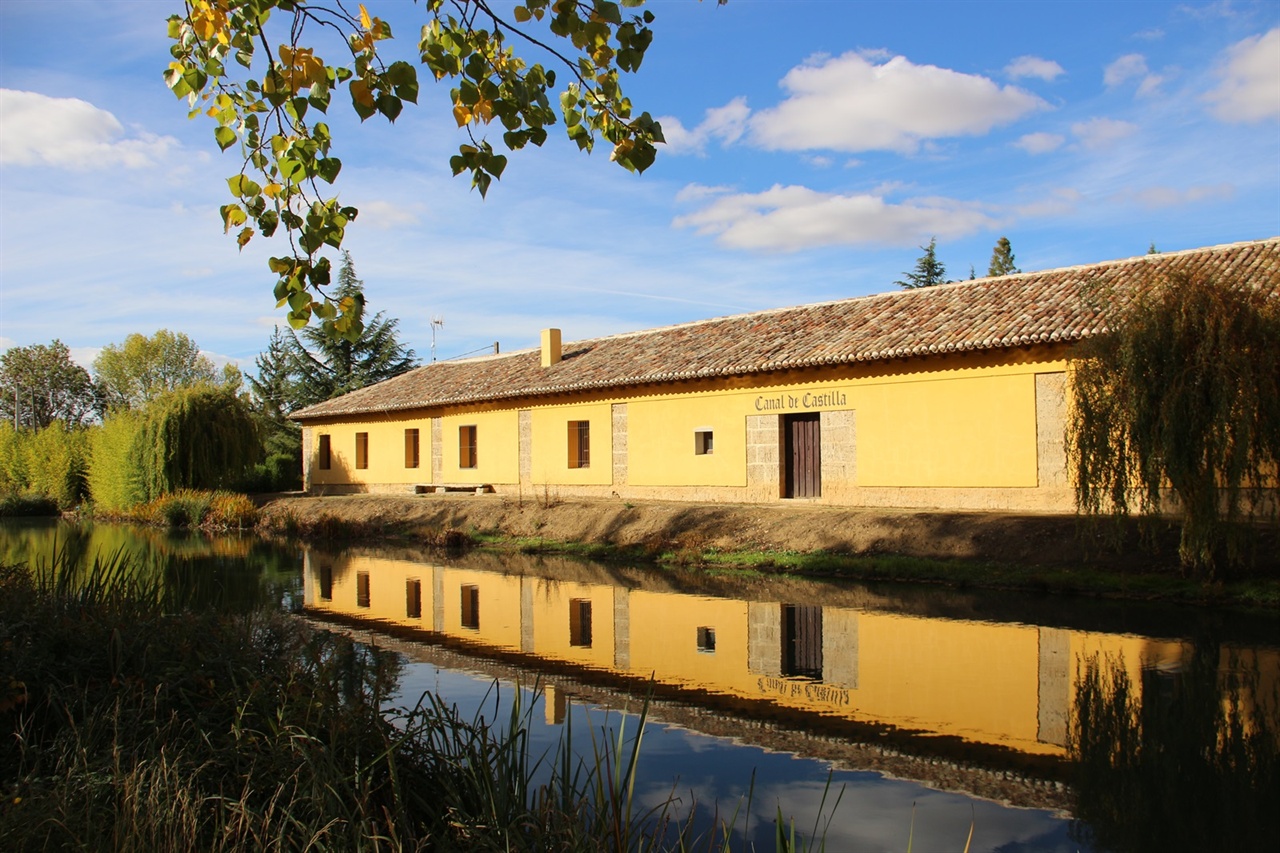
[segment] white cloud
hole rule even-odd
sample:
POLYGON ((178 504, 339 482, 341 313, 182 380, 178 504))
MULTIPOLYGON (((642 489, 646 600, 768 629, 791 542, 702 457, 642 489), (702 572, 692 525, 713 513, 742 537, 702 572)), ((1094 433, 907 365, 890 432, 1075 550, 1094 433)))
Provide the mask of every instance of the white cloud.
POLYGON ((88 370, 92 369, 93 363, 104 348, 100 347, 88 347, 80 346, 78 347, 69 347, 69 354, 72 361, 88 370))
POLYGON ((82 100, 71 98, 55 98, 32 92, 0 88, 0 164, 23 166, 50 166, 82 171, 115 167, 142 168, 153 165, 179 143, 172 137, 162 137, 140 131, 130 137, 114 115, 82 100))
POLYGON ((1062 135, 1045 132, 1037 132, 1021 136, 1013 145, 1033 155, 1048 153, 1057 149, 1066 141, 1062 135))
POLYGON ((1134 134, 1138 130, 1137 126, 1131 123, 1119 120, 1103 118, 1095 118, 1090 120, 1074 123, 1070 128, 1084 147, 1090 149, 1099 149, 1111 147, 1117 142, 1134 134))
POLYGON ((1280 26, 1263 34, 1242 40, 1226 51, 1224 64, 1220 72, 1223 81, 1205 97, 1212 104, 1211 111, 1221 120, 1234 123, 1259 121, 1280 116, 1280 26))
POLYGON ((965 236, 997 225, 994 219, 973 204, 945 198, 919 198, 890 204, 881 196, 866 193, 847 195, 819 192, 805 187, 776 185, 762 193, 723 195, 702 209, 676 218, 674 226, 691 228, 704 235, 716 235, 720 244, 734 248, 786 252, 824 246, 851 245, 913 245, 925 235, 934 235, 943 240, 965 236))
POLYGON ((658 118, 666 141, 663 151, 670 154, 702 153, 710 140, 718 140, 723 144, 732 144, 742 137, 750 111, 744 97, 737 97, 724 106, 706 110, 703 121, 693 129, 686 129, 677 117, 666 116, 658 118))
POLYGON ((1142 207, 1150 209, 1161 209, 1208 201, 1217 201, 1228 200, 1234 196, 1235 188, 1232 184, 1225 184, 1195 186, 1184 189, 1168 187, 1151 187, 1130 193, 1130 198, 1142 207))
POLYGON ((1015 58, 1004 70, 1006 75, 1014 79, 1030 77, 1051 81, 1066 72, 1058 62, 1028 55, 1015 58))
POLYGON ((900 55, 878 64, 864 54, 849 53, 791 69, 781 82, 789 96, 777 106, 757 113, 749 119, 752 142, 772 150, 832 150, 850 152, 881 150, 911 153, 928 139, 982 134, 1037 110, 1047 108, 1047 104, 1035 95, 1013 86, 1000 86, 989 79, 929 65, 916 65, 900 55))
POLYGON ((416 224, 421 221, 422 206, 418 204, 400 204, 379 200, 361 202, 357 204, 359 212, 357 221, 360 225, 385 230, 416 224))
POLYGON ((1115 60, 1104 69, 1104 84, 1109 88, 1114 88, 1134 79, 1138 79, 1137 96, 1147 96, 1156 94, 1160 85, 1165 80, 1162 76, 1152 73, 1148 68, 1145 57, 1141 54, 1134 53, 1125 55, 1115 60))

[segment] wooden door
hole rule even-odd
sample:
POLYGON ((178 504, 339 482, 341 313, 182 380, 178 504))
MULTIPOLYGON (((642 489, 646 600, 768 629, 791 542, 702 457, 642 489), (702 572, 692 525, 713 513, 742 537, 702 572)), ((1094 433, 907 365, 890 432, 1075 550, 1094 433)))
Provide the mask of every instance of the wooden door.
POLYGON ((822 628, 822 607, 815 605, 783 605, 783 651, 782 672, 783 676, 801 676, 821 680, 823 667, 822 628))
POLYGON ((820 414, 816 412, 786 415, 784 422, 785 445, 784 449, 785 471, 784 498, 812 498, 821 496, 820 414))

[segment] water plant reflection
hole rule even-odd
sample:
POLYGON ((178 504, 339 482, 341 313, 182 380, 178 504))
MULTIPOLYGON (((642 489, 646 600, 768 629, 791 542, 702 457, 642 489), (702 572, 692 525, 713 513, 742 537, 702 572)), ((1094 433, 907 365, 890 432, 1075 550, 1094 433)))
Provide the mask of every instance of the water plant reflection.
POLYGON ((1280 760, 1277 749, 1280 732, 1280 693, 1276 673, 1266 671, 1255 654, 1237 651, 1224 652, 1216 642, 1197 641, 1179 667, 1144 667, 1136 684, 1120 656, 1095 654, 1085 661, 1075 694, 1069 750, 1074 763, 1077 816, 1081 838, 1101 848, 1129 853, 1176 850, 1270 850, 1280 836, 1280 760))

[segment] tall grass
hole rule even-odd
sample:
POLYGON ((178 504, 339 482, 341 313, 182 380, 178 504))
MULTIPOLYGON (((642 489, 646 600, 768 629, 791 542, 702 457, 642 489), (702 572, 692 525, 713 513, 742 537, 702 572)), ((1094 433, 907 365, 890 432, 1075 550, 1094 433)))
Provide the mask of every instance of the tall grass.
POLYGON ((644 719, 630 738, 620 724, 615 737, 593 739, 593 754, 577 757, 568 731, 557 752, 535 757, 529 743, 530 707, 514 702, 504 724, 466 717, 432 693, 408 709, 387 707, 400 675, 401 658, 277 613, 226 614, 192 607, 173 588, 137 571, 123 551, 79 564, 64 547, 52 560, 33 569, 0 567, 0 849, 163 850, 604 850, 727 849, 732 826, 708 838, 695 838, 691 822, 676 823, 671 801, 648 810, 636 807, 635 783, 644 719))

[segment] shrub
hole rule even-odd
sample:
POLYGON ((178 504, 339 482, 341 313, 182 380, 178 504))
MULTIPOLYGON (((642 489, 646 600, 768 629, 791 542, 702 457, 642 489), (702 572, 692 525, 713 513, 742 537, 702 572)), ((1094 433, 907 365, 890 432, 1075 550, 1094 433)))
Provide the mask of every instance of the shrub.
POLYGON ((258 516, 257 506, 245 495, 227 492, 217 492, 212 495, 204 525, 222 529, 250 529, 255 526, 258 516))

